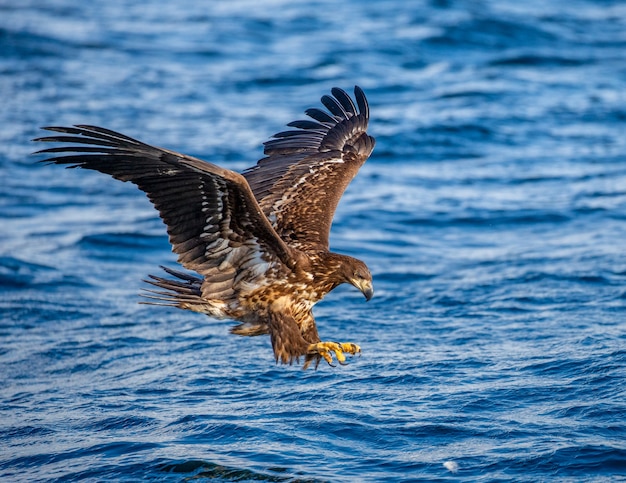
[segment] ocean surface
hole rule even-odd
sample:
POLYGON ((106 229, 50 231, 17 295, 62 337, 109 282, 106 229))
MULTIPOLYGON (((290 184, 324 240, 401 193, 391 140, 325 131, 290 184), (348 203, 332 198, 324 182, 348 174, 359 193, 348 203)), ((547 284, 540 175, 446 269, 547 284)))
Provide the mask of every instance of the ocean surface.
POLYGON ((200 481, 347 482, 356 481, 579 482, 626 481, 626 3, 620 0, 261 1, 0 0, 0 481, 200 481), (376 295, 368 304, 353 287, 339 287, 315 308, 321 339, 357 342, 364 351, 345 366, 310 369, 275 364, 268 337, 244 338, 228 334, 231 323, 180 310, 138 304, 144 279, 162 265, 177 268, 163 225, 146 197, 134 187, 97 173, 40 164, 32 138, 42 135, 39 126, 89 123, 118 130, 143 141, 190 154, 238 171, 262 158, 262 143, 319 101, 334 85, 350 91, 356 83, 367 92, 371 110, 370 134, 377 138, 376 150, 347 191, 337 212, 331 239, 333 250, 363 259, 373 272, 376 295))

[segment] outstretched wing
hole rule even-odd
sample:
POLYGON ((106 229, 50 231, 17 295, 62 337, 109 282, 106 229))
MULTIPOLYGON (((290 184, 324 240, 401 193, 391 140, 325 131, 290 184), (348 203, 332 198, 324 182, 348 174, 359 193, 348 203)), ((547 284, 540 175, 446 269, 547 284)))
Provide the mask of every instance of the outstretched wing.
POLYGON ((354 90, 356 106, 348 94, 339 88, 332 88, 333 97, 326 95, 320 99, 329 112, 317 108, 307 109, 306 114, 313 120, 298 120, 287 125, 296 129, 275 134, 271 140, 265 143, 265 157, 254 166, 243 173, 262 209, 279 235, 288 245, 305 250, 328 250, 330 229, 335 210, 344 191, 374 148, 375 139, 366 134, 369 117, 369 106, 363 92, 357 85, 354 90))
POLYGON ((221 283, 225 292, 231 291, 236 277, 249 275, 248 279, 265 274, 272 269, 278 270, 292 263, 291 250, 277 235, 261 210, 246 180, 239 174, 195 158, 164 149, 148 145, 116 132, 93 126, 80 125, 73 127, 47 127, 43 129, 63 134, 40 138, 34 141, 70 143, 70 145, 45 149, 38 153, 67 153, 43 161, 99 171, 120 180, 132 182, 147 194, 167 226, 170 241, 180 263, 186 268, 201 273, 212 286, 211 292, 215 293, 221 283))

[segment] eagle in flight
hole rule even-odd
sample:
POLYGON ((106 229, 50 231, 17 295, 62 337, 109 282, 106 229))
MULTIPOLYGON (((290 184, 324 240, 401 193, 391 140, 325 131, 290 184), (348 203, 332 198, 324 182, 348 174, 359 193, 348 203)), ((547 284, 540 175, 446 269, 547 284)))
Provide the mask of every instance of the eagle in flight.
POLYGON ((201 276, 162 267, 170 278, 151 275, 148 281, 154 288, 145 290, 150 303, 176 307, 206 314, 211 317, 239 321, 231 333, 247 336, 269 334, 276 362, 291 364, 303 357, 305 369, 313 362, 317 366, 322 358, 332 365, 334 355, 338 363, 345 363, 345 354, 358 354, 361 348, 355 343, 321 342, 311 308, 339 284, 348 283, 359 289, 368 301, 373 295, 372 277, 365 263, 357 259, 329 251, 329 234, 335 210, 344 191, 374 148, 375 139, 367 134, 369 107, 363 91, 356 85, 354 92, 356 104, 344 90, 334 88, 320 99, 327 110, 315 108, 305 110, 309 120, 297 120, 287 125, 293 129, 277 133, 264 144, 264 158, 240 174, 193 157, 143 143, 130 137, 104 128, 88 125, 42 128, 60 134, 34 139, 41 142, 70 143, 63 146, 44 149, 37 153, 56 153, 44 162, 99 171, 119 180, 132 182, 149 197, 166 225, 170 242, 181 266, 201 276))

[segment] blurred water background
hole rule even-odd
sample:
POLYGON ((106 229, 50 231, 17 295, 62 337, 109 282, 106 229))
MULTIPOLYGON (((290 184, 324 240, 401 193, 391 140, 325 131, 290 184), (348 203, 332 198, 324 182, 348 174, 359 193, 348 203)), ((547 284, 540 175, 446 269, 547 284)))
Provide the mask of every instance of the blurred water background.
POLYGON ((626 3, 616 0, 481 1, 477 0, 387 1, 142 1, 0 0, 0 471, 4 481, 182 481, 195 478, 222 481, 625 481, 626 469, 626 3), (229 321, 212 321, 202 315, 137 304, 142 279, 162 265, 176 266, 161 222, 142 192, 100 174, 37 164, 31 139, 40 135, 39 126, 87 123, 103 126, 240 171, 262 156, 261 143, 312 107, 335 85, 348 90, 357 83, 367 92, 371 106, 370 133, 378 139, 375 152, 348 190, 335 218, 331 248, 364 259, 374 273, 376 296, 367 305, 355 290, 341 287, 316 307, 321 337, 361 343, 363 355, 344 367, 309 370, 275 365, 268 338, 241 338, 228 335, 229 321))

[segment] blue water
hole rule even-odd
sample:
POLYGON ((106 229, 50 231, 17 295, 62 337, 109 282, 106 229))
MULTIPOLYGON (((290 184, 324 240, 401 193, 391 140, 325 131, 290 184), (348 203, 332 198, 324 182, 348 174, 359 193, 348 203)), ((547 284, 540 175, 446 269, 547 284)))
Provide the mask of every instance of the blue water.
POLYGON ((547 0, 511 1, 251 1, 205 2, 26 0, 0 3, 0 479, 7 481, 184 481, 195 478, 228 481, 626 481, 626 5, 622 1, 547 0), (355 83, 363 87, 371 103, 370 133, 378 139, 375 151, 344 196, 333 226, 332 249, 364 259, 374 274, 376 296, 369 304, 349 286, 332 292, 315 310, 322 339, 359 342, 364 353, 344 367, 321 366, 317 371, 275 365, 268 338, 241 338, 228 334, 230 323, 187 312, 137 304, 143 279, 163 265, 177 267, 161 222, 142 192, 97 173, 36 164, 31 139, 40 135, 39 125, 97 124, 240 171, 262 157, 261 143, 312 107, 335 85, 349 90, 355 83))

